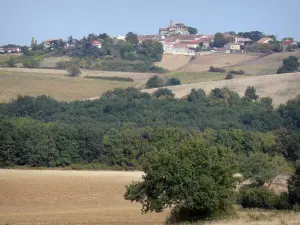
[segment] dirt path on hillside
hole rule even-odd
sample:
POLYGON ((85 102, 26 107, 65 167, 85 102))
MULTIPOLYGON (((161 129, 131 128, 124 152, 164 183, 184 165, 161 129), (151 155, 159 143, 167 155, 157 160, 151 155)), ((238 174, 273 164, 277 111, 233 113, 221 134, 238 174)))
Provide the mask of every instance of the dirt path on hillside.
POLYGON ((141 179, 142 172, 122 172, 100 171, 68 171, 46 170, 0 170, 0 224, 27 225, 86 225, 126 225, 137 224, 146 225, 163 224, 166 213, 157 214, 153 213, 145 215, 140 214, 141 205, 129 202, 124 200, 125 186, 132 182, 141 179))

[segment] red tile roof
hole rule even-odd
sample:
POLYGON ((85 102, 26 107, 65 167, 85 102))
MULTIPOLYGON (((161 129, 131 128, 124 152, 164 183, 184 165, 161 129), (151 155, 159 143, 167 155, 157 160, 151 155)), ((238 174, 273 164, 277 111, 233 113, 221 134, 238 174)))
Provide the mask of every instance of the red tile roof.
POLYGON ((100 41, 94 40, 93 39, 92 44, 97 45, 102 44, 100 41))
POLYGON ((281 42, 281 44, 286 45, 291 45, 295 42, 291 40, 285 40, 281 42))

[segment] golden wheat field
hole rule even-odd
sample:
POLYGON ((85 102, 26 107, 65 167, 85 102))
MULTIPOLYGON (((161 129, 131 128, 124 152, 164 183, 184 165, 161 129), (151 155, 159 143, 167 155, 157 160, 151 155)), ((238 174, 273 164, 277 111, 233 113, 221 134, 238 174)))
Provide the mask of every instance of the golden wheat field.
MULTIPOLYGON (((124 200, 123 195, 125 191, 125 185, 129 184, 134 180, 141 180, 142 172, 85 171, 33 170, 7 170, 1 169, 0 174, 0 225, 111 225, 156 225, 164 224, 169 212, 159 213, 153 213, 142 215, 140 210, 141 205, 124 200)), ((227 219, 212 222, 196 223, 194 224, 229 225, 240 225, 244 224, 253 225, 293 225, 300 224, 300 214, 274 211, 268 212, 256 210, 239 210, 237 215, 227 219)))

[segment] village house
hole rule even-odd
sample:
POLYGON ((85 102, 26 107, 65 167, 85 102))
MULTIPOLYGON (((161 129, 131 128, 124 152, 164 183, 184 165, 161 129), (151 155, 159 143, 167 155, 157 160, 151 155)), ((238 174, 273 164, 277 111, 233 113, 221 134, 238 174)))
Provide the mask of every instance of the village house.
POLYGON ((242 45, 244 45, 252 42, 253 41, 249 38, 247 38, 236 36, 235 39, 235 43, 242 45))
POLYGON ((162 36, 166 37, 170 36, 179 35, 189 35, 190 33, 188 31, 187 27, 182 23, 176 23, 175 26, 173 20, 171 20, 168 28, 160 28, 159 31, 159 35, 162 36))
POLYGON ((237 43, 228 43, 224 45, 224 48, 231 51, 235 52, 236 51, 240 51, 241 49, 241 45, 237 43))
POLYGON ((102 48, 102 42, 101 42, 97 40, 93 40, 92 43, 92 45, 98 48, 102 48))
POLYGON ((271 41, 274 41, 273 38, 269 37, 264 37, 266 38, 263 38, 258 41, 257 42, 257 43, 262 44, 267 44, 271 41))
POLYGON ((298 46, 297 42, 296 42, 292 40, 285 40, 280 43, 282 51, 291 51, 295 50, 298 46))

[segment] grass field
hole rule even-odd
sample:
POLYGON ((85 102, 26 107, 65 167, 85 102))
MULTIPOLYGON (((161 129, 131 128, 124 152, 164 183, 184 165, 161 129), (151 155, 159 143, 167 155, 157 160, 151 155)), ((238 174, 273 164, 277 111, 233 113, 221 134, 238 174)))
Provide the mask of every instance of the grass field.
MULTIPOLYGON (((187 84, 200 82, 213 81, 224 80, 226 76, 226 73, 222 73, 204 72, 187 72, 179 71, 177 72, 173 72, 166 75, 165 77, 168 78, 174 77, 179 78, 182 84, 187 84)), ((234 75, 234 78, 242 78, 249 77, 249 75, 234 75)))
POLYGON ((30 72, 4 71, 0 70, 0 102, 7 102, 12 99, 17 97, 19 95, 25 95, 36 96, 44 94, 48 95, 57 100, 69 101, 86 99, 95 96, 100 96, 103 92, 117 88, 123 88, 136 85, 136 82, 126 82, 95 79, 88 79, 83 77, 75 78, 67 76, 65 71, 57 71, 57 73, 44 73, 49 70, 32 70, 35 72, 30 72))
POLYGON ((12 54, 0 54, 0 65, 4 64, 11 56, 16 57, 20 56, 22 54, 16 53, 12 54))
POLYGON ((277 70, 282 64, 283 59, 288 57, 291 56, 295 56, 300 57, 300 49, 296 50, 298 51, 293 52, 289 52, 277 53, 263 57, 255 59, 251 61, 242 64, 238 66, 234 66, 225 69, 242 69, 246 71, 247 73, 255 75, 260 75, 273 74, 277 72, 277 70))
MULTIPOLYGON (((5 225, 114 225, 162 225, 168 215, 168 212, 159 213, 141 214, 141 205, 124 200, 123 196, 125 192, 125 185, 130 184, 132 180, 140 180, 142 172, 122 172, 100 171, 68 171, 46 170, 0 170, 0 224, 5 225)), ((266 212, 256 210, 238 211, 238 215, 229 219, 212 222, 198 223, 204 225, 243 225, 241 224, 256 225, 260 224, 269 225, 293 225, 300 224, 300 214, 273 212, 266 212)))
MULTIPOLYGON (((293 73, 289 74, 258 76, 254 76, 242 79, 240 78, 229 80, 212 81, 195 83, 166 87, 174 93, 176 97, 180 98, 191 92, 191 89, 197 89, 201 88, 208 93, 215 88, 227 87, 243 96, 247 86, 255 86, 257 93, 260 97, 269 97, 273 98, 273 104, 278 105, 284 103, 300 94, 300 73, 293 73)), ((151 93, 157 89, 149 89, 147 90, 143 90, 144 92, 151 93)))

